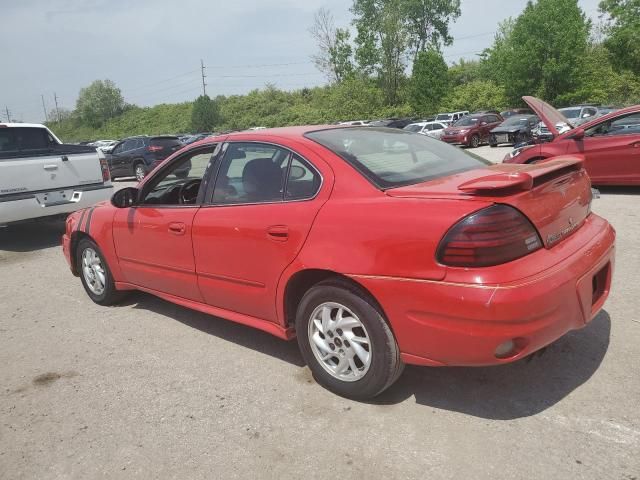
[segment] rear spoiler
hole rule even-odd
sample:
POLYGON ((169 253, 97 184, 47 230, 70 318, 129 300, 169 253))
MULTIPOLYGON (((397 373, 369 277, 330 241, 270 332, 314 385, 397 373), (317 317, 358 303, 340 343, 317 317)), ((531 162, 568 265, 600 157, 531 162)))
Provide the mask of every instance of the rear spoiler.
POLYGON ((539 184, 549 180, 548 176, 556 177, 571 171, 577 171, 583 168, 584 157, 579 155, 557 156, 556 158, 535 164, 519 165, 513 165, 513 170, 511 165, 503 164, 495 167, 502 168, 509 168, 509 170, 495 173, 460 184, 457 188, 463 192, 476 193, 487 191, 498 193, 497 191, 510 190, 523 191, 530 190, 539 184))

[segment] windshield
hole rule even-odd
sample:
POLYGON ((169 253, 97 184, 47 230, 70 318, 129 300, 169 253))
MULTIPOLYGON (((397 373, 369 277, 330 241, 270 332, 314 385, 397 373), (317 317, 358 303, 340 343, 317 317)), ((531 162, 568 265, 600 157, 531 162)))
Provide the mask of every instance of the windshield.
POLYGON ((370 127, 368 128, 340 128, 324 130, 307 133, 306 137, 324 146, 344 159, 379 188, 385 189, 414 184, 473 169, 486 167, 489 163, 474 155, 469 154, 457 148, 424 135, 414 135, 404 130, 370 127))
POLYGON ((509 126, 524 125, 528 123, 529 119, 533 118, 530 116, 512 116, 505 120, 502 124, 502 126, 509 126))
POLYGON ((560 112, 568 119, 574 119, 579 117, 581 109, 579 108, 566 108, 564 109, 560 109, 559 112, 560 112))
POLYGON ((423 126, 419 124, 411 124, 403 128, 406 130, 412 132, 419 132, 422 130, 423 126))
POLYGON ((453 115, 449 114, 439 114, 438 116, 437 114, 436 120, 441 121, 447 121, 451 119, 453 115))
POLYGON ((453 125, 457 127, 462 126, 472 126, 478 124, 480 117, 477 117, 465 116, 453 125))

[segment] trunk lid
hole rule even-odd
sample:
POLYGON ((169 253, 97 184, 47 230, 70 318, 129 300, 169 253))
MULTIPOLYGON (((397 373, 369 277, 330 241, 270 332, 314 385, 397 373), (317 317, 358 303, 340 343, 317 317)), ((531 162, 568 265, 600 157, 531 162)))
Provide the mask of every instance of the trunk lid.
POLYGON ((566 117, 556 109, 547 103, 535 97, 529 96, 524 96, 523 99, 531 108, 542 121, 554 138, 562 133, 566 131, 567 125, 569 129, 573 128, 566 117))
POLYGON ((531 221, 538 231, 545 246, 549 248, 578 230, 590 212, 591 196, 591 185, 587 174, 583 167, 583 158, 576 156, 562 156, 545 162, 534 164, 499 164, 483 169, 476 169, 425 183, 386 190, 387 195, 398 198, 431 198, 452 199, 469 201, 490 202, 509 205, 519 210, 531 221))

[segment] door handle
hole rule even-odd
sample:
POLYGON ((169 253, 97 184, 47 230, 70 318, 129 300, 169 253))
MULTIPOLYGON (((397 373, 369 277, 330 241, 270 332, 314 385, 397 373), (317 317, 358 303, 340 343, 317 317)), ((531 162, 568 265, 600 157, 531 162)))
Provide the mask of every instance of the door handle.
POLYGON ((43 169, 49 171, 53 170, 57 170, 58 168, 58 166, 54 164, 49 164, 51 165, 44 165, 43 169))
POLYGON ((277 241, 287 241, 289 236, 289 231, 287 225, 274 225, 276 226, 271 226, 267 228, 267 233, 270 239, 277 241))
POLYGON ((174 223, 170 223, 168 227, 169 232, 176 235, 182 235, 184 234, 186 230, 186 225, 183 223, 178 222, 174 223))

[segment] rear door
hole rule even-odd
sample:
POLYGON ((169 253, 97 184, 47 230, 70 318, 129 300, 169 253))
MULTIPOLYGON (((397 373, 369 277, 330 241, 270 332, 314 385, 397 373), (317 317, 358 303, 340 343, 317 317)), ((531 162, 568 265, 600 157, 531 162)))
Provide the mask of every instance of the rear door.
MULTIPOLYGON (((45 128, 31 127, 2 127, 0 131, 0 194, 60 189, 82 185, 103 183, 102 172, 97 151, 92 147, 72 145, 61 145, 45 128)), ((60 198, 47 198, 48 203, 66 200, 60 192, 60 198)))
POLYGON ((293 261, 303 245, 317 213, 329 194, 331 175, 330 171, 319 172, 318 167, 290 150, 270 144, 240 142, 228 144, 220 165, 210 205, 200 209, 194 220, 193 242, 199 286, 206 304, 269 321, 277 322, 276 294, 279 278, 287 266, 293 261))

